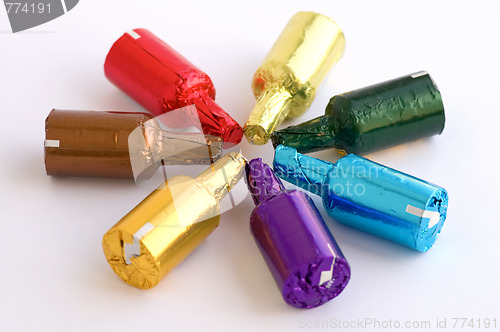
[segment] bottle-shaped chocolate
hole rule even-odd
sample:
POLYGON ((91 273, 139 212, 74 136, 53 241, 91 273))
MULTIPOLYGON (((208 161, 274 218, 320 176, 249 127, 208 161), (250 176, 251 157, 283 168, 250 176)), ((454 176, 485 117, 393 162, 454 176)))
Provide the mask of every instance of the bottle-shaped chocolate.
POLYGON ((220 218, 219 211, 219 203, 222 199, 238 182, 244 174, 245 159, 239 153, 229 153, 222 157, 205 171, 195 178, 184 176, 176 176, 167 180, 164 184, 154 191, 124 217, 104 235, 102 242, 105 256, 115 273, 126 282, 132 286, 143 289, 154 287, 162 278, 185 258, 218 226, 220 218))
POLYGON ((282 295, 285 301, 292 306, 300 308, 313 308, 325 303, 338 295, 346 286, 350 278, 350 267, 332 235, 325 224, 323 219, 310 197, 302 191, 294 190, 287 191, 268 165, 259 158, 251 160, 246 167, 247 186, 256 205, 250 217, 250 225, 252 233, 282 295))
POLYGON ((269 139, 270 135, 286 117, 297 117, 306 112, 315 97, 316 91, 333 64, 339 60, 343 53, 345 42, 344 35, 336 23, 326 16, 312 12, 299 12, 292 17, 255 74, 252 81, 252 87, 257 103, 246 122, 244 130, 247 138, 252 144, 265 144, 269 139))
POLYGON ((322 197, 325 210, 335 220, 422 252, 426 251, 433 245, 441 230, 446 217, 448 202, 448 195, 445 189, 358 156, 350 154, 332 163, 301 154, 294 149, 280 145, 275 150, 274 169, 276 174, 287 181, 322 197))
POLYGON ((444 128, 445 122, 445 115, 441 95, 437 87, 427 72, 416 73, 335 96, 331 98, 324 115, 309 121, 274 132, 271 137, 275 147, 281 144, 297 149, 300 153, 305 153, 333 148, 344 154, 348 153, 363 154, 430 136, 440 134, 444 128))
POLYGON ((198 111, 196 119, 192 119, 193 123, 201 123, 204 133, 222 137, 224 141, 232 145, 239 144, 243 135, 243 131, 239 124, 215 102, 215 89, 210 77, 199 69, 168 45, 146 29, 135 29, 126 33, 114 43, 107 56, 104 66, 105 74, 109 80, 144 107, 155 116, 183 107, 194 104, 198 111))
POLYGON ((157 120, 147 113, 130 112, 88 111, 79 111, 57 110, 53 109, 49 114, 45 123, 46 138, 44 143, 45 161, 47 175, 62 176, 78 176, 147 179, 162 165, 209 164, 222 156, 222 139, 218 137, 200 134, 169 131, 163 130, 157 120))

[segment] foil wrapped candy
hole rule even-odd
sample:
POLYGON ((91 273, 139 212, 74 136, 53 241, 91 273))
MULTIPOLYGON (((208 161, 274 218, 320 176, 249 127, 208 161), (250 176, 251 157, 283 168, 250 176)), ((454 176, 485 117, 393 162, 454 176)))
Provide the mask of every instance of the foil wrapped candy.
POLYGON ((438 134, 443 131, 445 123, 444 108, 440 92, 428 73, 422 71, 416 73, 345 93, 332 97, 325 111, 325 115, 294 126, 288 127, 274 132, 271 137, 274 146, 283 145, 294 148, 301 153, 313 152, 335 147, 341 154, 364 154, 385 148, 438 134))
POLYGON ((105 74, 108 79, 155 116, 183 107, 194 104, 197 110, 196 121, 200 120, 205 134, 222 137, 225 144, 224 148, 229 148, 239 143, 243 135, 243 130, 237 122, 219 106, 215 102, 215 88, 209 76, 200 70, 172 48, 149 31, 145 29, 135 29, 126 33, 113 44, 106 58, 104 66, 105 74))
POLYGON ((344 49, 345 41, 343 33, 336 23, 326 16, 312 12, 299 12, 292 17, 255 74, 252 81, 252 87, 257 103, 250 115, 244 127, 245 135, 250 143, 262 145, 268 141, 272 132, 288 117, 297 117, 305 113, 314 99, 317 89, 330 69, 342 56, 344 49))
POLYGON ((424 252, 432 247, 440 233, 446 218, 448 202, 448 192, 443 188, 371 161, 362 157, 351 154, 339 159, 335 164, 298 153, 295 149, 280 145, 275 149, 274 170, 278 176, 293 184, 322 197, 325 209, 332 219, 418 251, 424 252))
POLYGON ((138 181, 151 178, 161 165, 197 165, 210 164, 221 157, 223 149, 222 138, 201 133, 172 130, 168 130, 163 122, 181 124, 181 119, 177 115, 196 111, 193 106, 186 109, 180 109, 155 118, 148 113, 134 112, 85 111, 52 110, 46 119, 45 128, 46 138, 44 144, 46 174, 57 176, 77 176, 126 178, 138 181))
POLYGON ((125 216, 104 235, 102 242, 105 257, 116 274, 129 285, 142 289, 152 288, 169 272, 190 254, 219 224, 220 218, 219 204, 223 198, 242 178, 246 161, 243 156, 237 153, 228 153, 195 178, 187 176, 176 176, 169 179, 155 190, 125 216))
POLYGON ((281 182, 274 174, 271 168, 260 159, 252 159, 246 166, 246 175, 247 185, 256 206, 250 217, 250 226, 252 233, 282 295, 285 301, 293 307, 302 308, 313 308, 323 304, 340 294, 346 286, 350 278, 350 267, 310 197, 302 191, 295 190, 289 191, 284 188, 281 182))

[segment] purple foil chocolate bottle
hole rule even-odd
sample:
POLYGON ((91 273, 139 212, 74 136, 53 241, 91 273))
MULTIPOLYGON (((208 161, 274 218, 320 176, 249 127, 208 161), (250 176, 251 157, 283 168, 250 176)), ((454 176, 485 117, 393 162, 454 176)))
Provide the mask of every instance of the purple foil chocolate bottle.
POLYGON ((326 225, 322 217, 310 197, 302 191, 294 190, 287 191, 281 182, 275 175, 270 167, 259 158, 250 161, 246 166, 247 185, 249 189, 256 206, 250 217, 250 224, 252 232, 262 254, 280 290, 285 301, 293 307, 302 308, 313 308, 323 304, 335 297, 345 288, 350 278, 350 267, 326 225))

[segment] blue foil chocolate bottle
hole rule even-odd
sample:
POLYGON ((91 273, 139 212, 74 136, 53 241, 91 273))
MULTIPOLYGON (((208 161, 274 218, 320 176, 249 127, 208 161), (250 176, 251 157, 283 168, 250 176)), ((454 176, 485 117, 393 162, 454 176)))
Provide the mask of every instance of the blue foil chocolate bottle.
POLYGON ((322 197, 324 206, 329 216, 335 220, 422 252, 426 251, 433 245, 439 234, 445 221, 448 202, 448 195, 445 189, 427 182, 352 154, 346 156, 333 163, 300 154, 294 149, 280 145, 275 150, 274 169, 276 174, 287 181, 322 197))
POLYGON ((250 217, 250 227, 259 248, 280 290, 285 301, 292 306, 299 308, 314 308, 336 297, 346 286, 350 278, 350 267, 310 197, 302 191, 296 190, 287 191, 270 167, 259 158, 251 160, 246 166, 247 182, 248 187, 256 206, 250 217))

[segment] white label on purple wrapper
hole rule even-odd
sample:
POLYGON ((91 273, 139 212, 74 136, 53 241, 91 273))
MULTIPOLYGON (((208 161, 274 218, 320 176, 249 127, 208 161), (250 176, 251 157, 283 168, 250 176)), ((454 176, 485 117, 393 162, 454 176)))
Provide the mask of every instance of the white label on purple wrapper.
POLYGON ((126 264, 131 264, 131 258, 140 256, 140 246, 139 241, 150 231, 155 227, 152 224, 148 222, 139 229, 133 236, 133 242, 132 244, 126 243, 123 244, 124 254, 126 264))
POLYGON ((324 285, 322 284, 328 283, 324 286, 327 288, 329 288, 332 286, 333 282, 332 278, 335 261, 335 254, 330 244, 329 243, 327 244, 333 256, 333 259, 332 264, 330 270, 326 271, 322 271, 320 277, 319 285, 324 285))
POLYGON ((419 217, 423 218, 427 218, 431 219, 429 221, 428 228, 430 228, 434 226, 439 222, 440 218, 440 213, 436 211, 423 210, 421 209, 408 204, 406 208, 406 212, 419 217))

